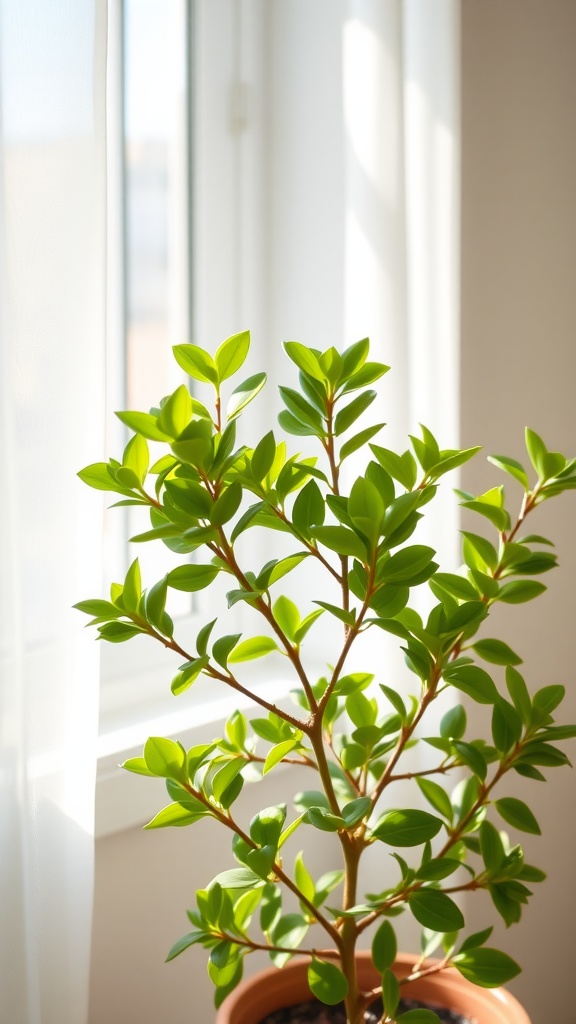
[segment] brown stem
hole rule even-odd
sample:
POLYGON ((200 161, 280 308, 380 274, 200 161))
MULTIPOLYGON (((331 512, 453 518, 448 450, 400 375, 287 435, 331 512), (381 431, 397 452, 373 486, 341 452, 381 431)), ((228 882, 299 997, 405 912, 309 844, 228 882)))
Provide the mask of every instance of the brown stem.
MULTIPOLYGON (((302 893, 298 887, 284 871, 280 863, 274 862, 271 871, 305 905, 314 919, 321 925, 337 946, 341 948, 341 938, 339 932, 314 904, 302 893)), ((184 788, 208 809, 213 816, 237 835, 249 846, 253 849, 258 849, 258 846, 244 830, 237 824, 229 813, 227 814, 218 808, 199 790, 190 784, 185 784, 184 788)))
MULTIPOLYGON (((264 617, 278 637, 302 684, 312 714, 317 710, 318 705, 298 652, 279 625, 269 605, 259 596, 254 600, 253 605, 264 617)), ((221 555, 227 563, 238 581, 246 591, 255 591, 242 571, 237 561, 233 550, 224 534, 223 529, 219 528, 221 551, 221 555)), ((309 731, 309 725, 304 725, 304 731, 309 731)))

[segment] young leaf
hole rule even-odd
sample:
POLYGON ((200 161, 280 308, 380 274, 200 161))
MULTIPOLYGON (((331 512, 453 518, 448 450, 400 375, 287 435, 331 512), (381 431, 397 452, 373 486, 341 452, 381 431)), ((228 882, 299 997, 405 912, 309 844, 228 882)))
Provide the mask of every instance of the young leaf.
POLYGON ((262 372, 250 377, 235 388, 230 397, 227 407, 227 417, 229 421, 235 419, 242 411, 257 395, 262 389, 266 382, 266 374, 262 372))
POLYGON ((236 645, 228 657, 228 662, 235 663, 250 660, 262 657, 278 649, 277 645, 273 638, 265 636, 254 637, 236 645))
POLYGON ((229 338, 220 345, 215 354, 214 361, 218 376, 219 383, 232 376, 243 364, 248 354, 250 343, 250 333, 246 331, 229 338))
POLYGON ((183 370, 191 377, 200 381, 211 383, 216 385, 218 381, 218 375, 214 361, 210 355, 204 350, 197 346, 192 344, 181 344, 173 347, 173 352, 176 360, 183 370))

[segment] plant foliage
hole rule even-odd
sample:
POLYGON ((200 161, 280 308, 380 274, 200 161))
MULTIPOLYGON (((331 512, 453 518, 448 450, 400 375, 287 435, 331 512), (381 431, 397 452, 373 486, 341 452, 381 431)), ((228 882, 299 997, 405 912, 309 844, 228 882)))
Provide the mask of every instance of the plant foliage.
POLYGON ((489 629, 493 605, 531 602, 547 589, 540 579, 557 564, 550 540, 524 531, 526 519, 543 502, 576 487, 576 461, 550 450, 534 431, 526 430, 527 464, 499 455, 490 459, 521 494, 517 512, 500 484, 479 495, 459 492, 465 515, 460 572, 441 571, 433 549, 417 541, 418 525, 445 474, 467 462, 479 449, 442 449, 426 426, 398 453, 374 440, 384 425, 362 420, 378 395, 372 386, 389 368, 371 360, 366 338, 341 352, 287 342, 284 349, 299 373, 299 387, 281 386, 280 428, 313 451, 303 456, 270 430, 251 448, 236 443, 237 419, 265 385, 264 373, 222 389, 241 370, 250 348, 247 332, 226 340, 213 356, 196 345, 177 345, 175 359, 194 383, 194 395, 184 384, 147 413, 130 411, 117 414, 133 432, 121 460, 91 465, 78 474, 87 484, 149 509, 149 527, 131 539, 136 543, 160 540, 183 562, 144 590, 137 558, 107 599, 82 600, 76 607, 88 614, 102 639, 116 644, 144 634, 183 658, 171 690, 179 696, 201 675, 243 694, 250 690, 250 661, 284 656, 294 673, 296 710, 289 713, 267 700, 264 689, 251 693, 257 716, 232 713, 223 737, 188 750, 173 738, 148 738, 142 756, 127 761, 126 770, 165 779, 169 802, 146 827, 189 826, 211 816, 229 833, 235 865, 197 891, 190 930, 169 952, 169 960, 195 944, 205 948, 217 1006, 241 979, 245 956, 264 949, 279 968, 297 952, 309 956, 309 987, 325 1003, 346 1000, 349 1024, 358 1024, 368 1002, 380 993, 384 1003, 383 1021, 410 1019, 397 1011, 400 994, 415 976, 453 966, 478 985, 489 987, 508 981, 521 969, 508 955, 488 945, 491 929, 469 935, 457 895, 482 889, 507 926, 517 922, 542 872, 526 863, 515 833, 540 833, 529 805, 506 790, 509 777, 543 781, 544 771, 569 763, 560 742, 576 735, 576 726, 556 724, 554 715, 565 693, 562 685, 546 685, 531 695, 520 671, 523 657, 489 629), (198 593, 222 578, 228 583, 227 606, 244 602, 262 622, 254 636, 226 632, 221 614, 199 630, 193 650, 179 643, 167 606, 171 589, 198 593), (301 769, 305 786, 292 803, 266 807, 246 823, 234 807, 246 780, 273 772, 286 762, 301 769), (394 636, 405 656, 407 685, 398 688, 381 664, 377 674, 348 668, 356 640, 367 631, 394 636), (410 913, 423 928, 422 958, 409 978, 398 981, 392 971, 396 951, 395 916, 410 913), (238 541, 248 530, 282 532, 282 556, 247 566, 238 541), (359 993, 352 954, 363 933, 371 933, 373 960, 383 982, 373 993, 359 993), (334 868, 316 879, 306 864, 305 849, 317 830, 332 834, 334 868), (311 676, 308 656, 320 616, 333 626, 325 676, 311 676), (298 603, 277 586, 312 562, 325 580, 312 600, 302 586, 298 603), (383 890, 360 894, 359 867, 364 852, 375 845, 381 850, 383 890), (478 703, 488 708, 489 735, 478 735, 465 708, 478 703), (394 806, 398 781, 414 777, 413 806, 394 806), (427 589, 430 611, 424 617, 410 606, 414 588, 427 589), (443 710, 438 728, 431 734, 426 712, 438 703, 443 710), (305 851, 287 857, 283 845, 294 836, 305 851), (418 742, 425 753, 416 769, 411 749, 418 742), (151 467, 148 440, 163 449, 151 467), (195 396, 198 383, 211 394, 205 404, 195 396), (423 959, 440 948, 440 958, 431 965, 423 959))

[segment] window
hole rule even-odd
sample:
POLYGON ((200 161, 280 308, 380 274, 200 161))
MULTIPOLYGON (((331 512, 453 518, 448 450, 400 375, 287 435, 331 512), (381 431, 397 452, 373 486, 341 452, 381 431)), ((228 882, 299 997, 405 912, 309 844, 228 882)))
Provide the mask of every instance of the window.
MULTIPOLYGON (((266 367, 271 378, 266 398, 251 407, 247 441, 264 433, 275 410, 275 386, 288 372, 279 342, 286 337, 321 346, 348 344, 370 334, 375 355, 395 369, 385 380, 386 418, 401 438, 423 420, 449 444, 457 444, 455 378, 435 373, 437 347, 456 366, 454 167, 457 159, 456 104, 445 99, 455 95, 456 29, 449 16, 430 33, 419 24, 434 14, 379 7, 351 16, 346 4, 329 0, 307 3, 260 0, 126 0, 110 7, 110 147, 110 345, 108 453, 121 450, 126 437, 111 411, 129 406, 144 408, 181 382, 169 352, 172 344, 191 339, 212 349, 231 334, 250 327, 254 339, 247 373, 266 367), (426 194, 416 194, 423 167, 426 171, 426 194), (425 261, 434 264, 428 293, 425 261), (434 209, 442 207, 442 225, 434 217, 434 209), (440 31, 446 48, 435 46, 440 31), (367 152, 362 142, 377 139, 367 152), (420 328, 425 313, 426 342, 420 328)), ((198 682, 184 704, 170 696, 166 651, 135 640, 126 645, 103 646, 102 732, 156 716, 217 714, 206 706, 225 699, 198 682)), ((112 536, 105 579, 120 576, 130 523, 122 537, 112 536)), ((199 620, 206 621, 199 594, 198 608, 184 608, 179 633, 193 641, 199 620)), ((150 545, 141 555, 147 584, 156 581, 163 572, 150 545)))

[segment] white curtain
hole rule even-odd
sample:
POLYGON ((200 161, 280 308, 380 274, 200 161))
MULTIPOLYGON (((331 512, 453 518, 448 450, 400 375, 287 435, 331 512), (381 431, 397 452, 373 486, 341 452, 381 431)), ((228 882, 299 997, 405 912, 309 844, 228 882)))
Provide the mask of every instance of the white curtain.
POLYGON ((87 636, 72 603, 100 589, 99 504, 75 477, 78 469, 99 457, 103 449, 102 428, 104 359, 104 143, 106 10, 104 0, 0 0, 0 478, 2 482, 0 565, 0 1024, 83 1024, 87 1017, 93 862, 93 821, 98 669, 97 645, 87 636))

